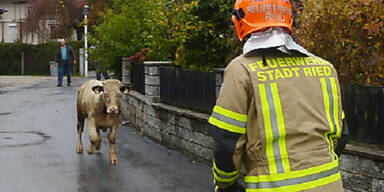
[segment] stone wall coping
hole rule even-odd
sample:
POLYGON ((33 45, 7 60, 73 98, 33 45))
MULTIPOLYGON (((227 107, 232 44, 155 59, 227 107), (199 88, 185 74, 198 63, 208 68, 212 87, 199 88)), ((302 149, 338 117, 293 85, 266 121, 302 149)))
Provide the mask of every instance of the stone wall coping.
POLYGON ((174 64, 173 62, 169 61, 144 61, 144 65, 149 66, 170 66, 174 64))
MULTIPOLYGON (((161 65, 159 66, 166 65, 172 65, 175 63, 171 61, 144 61, 144 65, 161 65)), ((125 61, 130 61, 129 57, 123 57, 122 60, 125 61)))
POLYGON ((201 113, 187 109, 177 107, 169 105, 162 103, 155 103, 151 104, 159 110, 166 111, 172 113, 174 113, 178 115, 188 117, 195 120, 202 121, 208 121, 210 115, 205 113, 201 113))
POLYGON ((214 68, 214 72, 220 73, 224 73, 225 68, 214 68))
POLYGON ((364 144, 364 146, 360 146, 357 144, 347 144, 345 149, 343 153, 351 155, 365 157, 374 160, 382 162, 384 162, 384 150, 374 146, 373 144, 372 146, 370 145, 364 144))
POLYGON ((206 113, 201 113, 187 109, 177 107, 169 105, 162 103, 150 103, 146 102, 146 96, 142 95, 142 94, 135 91, 130 91, 129 94, 131 96, 146 103, 151 105, 157 109, 160 110, 176 114, 182 116, 188 117, 195 120, 202 121, 208 121, 210 115, 206 113))
POLYGON ((145 101, 149 101, 146 99, 146 96, 136 91, 132 90, 133 91, 130 91, 128 95, 134 97, 134 98, 139 100, 145 103, 148 103, 145 101))

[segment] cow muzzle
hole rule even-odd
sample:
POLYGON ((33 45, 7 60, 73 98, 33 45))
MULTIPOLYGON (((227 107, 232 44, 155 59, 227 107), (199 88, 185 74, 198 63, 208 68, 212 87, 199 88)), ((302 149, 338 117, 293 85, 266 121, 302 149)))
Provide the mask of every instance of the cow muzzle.
POLYGON ((107 114, 119 114, 120 112, 118 108, 119 107, 110 107, 108 108, 107 109, 107 114))

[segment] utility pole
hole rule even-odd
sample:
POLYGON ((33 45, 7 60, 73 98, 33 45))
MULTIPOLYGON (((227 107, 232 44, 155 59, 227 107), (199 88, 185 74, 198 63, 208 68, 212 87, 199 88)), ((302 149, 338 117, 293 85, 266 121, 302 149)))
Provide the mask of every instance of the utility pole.
POLYGON ((24 52, 21 52, 21 75, 24 75, 24 72, 25 68, 24 70, 25 61, 24 52))
POLYGON ((88 22, 87 17, 89 9, 88 5, 86 5, 85 4, 83 13, 84 15, 84 57, 85 55, 84 62, 84 74, 86 78, 88 75, 88 48, 87 35, 88 31, 87 26, 88 22))
MULTIPOLYGON (((4 43, 4 22, 1 22, 2 28, 2 38, 1 42, 4 43)), ((9 11, 7 10, 9 9, 1 9, 0 7, 0 18, 2 21, 2 14, 9 11)))

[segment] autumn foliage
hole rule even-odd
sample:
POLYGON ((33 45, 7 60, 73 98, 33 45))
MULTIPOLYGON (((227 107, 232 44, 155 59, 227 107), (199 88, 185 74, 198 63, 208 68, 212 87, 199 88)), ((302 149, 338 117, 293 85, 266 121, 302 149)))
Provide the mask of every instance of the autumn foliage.
MULTIPOLYGON (((179 0, 175 1, 163 0, 107 0, 97 1, 93 0, 93 10, 97 10, 92 18, 98 18, 93 25, 92 41, 98 48, 95 52, 96 57, 110 68, 120 69, 121 57, 135 56, 137 52, 144 48, 148 48, 149 50, 146 58, 152 60, 173 60, 177 66, 195 70, 208 71, 214 68, 225 67, 229 61, 241 53, 242 44, 236 36, 231 19, 231 13, 235 0, 179 0)), ((382 0, 292 0, 295 16, 294 32, 298 42, 311 52, 333 63, 338 71, 339 77, 342 83, 352 83, 376 85, 384 85, 384 5, 382 0)))
POLYGON ((149 49, 145 48, 143 49, 139 52, 138 52, 133 56, 129 57, 129 60, 132 62, 140 62, 140 63, 144 61, 147 55, 148 51, 148 50, 149 49))
POLYGON ((297 18, 299 22, 296 29, 296 34, 298 42, 310 51, 328 60, 334 64, 338 72, 340 81, 344 83, 352 83, 376 85, 384 85, 384 3, 380 0, 311 0, 304 4, 304 8, 297 18))
POLYGON ((82 12, 84 1, 72 0, 30 0, 29 5, 27 17, 24 24, 24 28, 27 33, 35 32, 38 33, 41 37, 45 37, 46 39, 55 38, 64 38, 70 36, 73 29, 76 28, 82 19, 82 12), (52 26, 49 30, 47 27, 47 23, 51 23, 52 26))

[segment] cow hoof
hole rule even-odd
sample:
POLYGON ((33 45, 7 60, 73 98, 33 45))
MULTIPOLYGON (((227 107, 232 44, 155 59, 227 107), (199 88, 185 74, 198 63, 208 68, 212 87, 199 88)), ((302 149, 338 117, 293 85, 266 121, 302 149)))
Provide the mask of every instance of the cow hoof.
POLYGON ((95 148, 98 152, 100 150, 101 146, 101 144, 100 143, 96 143, 95 146, 95 148))
POLYGON ((81 145, 77 145, 76 149, 77 153, 82 153, 83 151, 83 146, 81 145))
POLYGON ((110 157, 110 163, 113 165, 117 165, 118 163, 116 156, 114 157, 110 157))
POLYGON ((90 155, 94 154, 94 150, 93 149, 89 149, 88 152, 89 156, 90 155))

